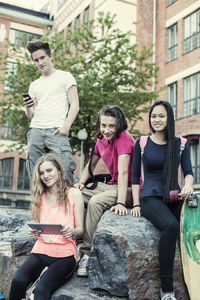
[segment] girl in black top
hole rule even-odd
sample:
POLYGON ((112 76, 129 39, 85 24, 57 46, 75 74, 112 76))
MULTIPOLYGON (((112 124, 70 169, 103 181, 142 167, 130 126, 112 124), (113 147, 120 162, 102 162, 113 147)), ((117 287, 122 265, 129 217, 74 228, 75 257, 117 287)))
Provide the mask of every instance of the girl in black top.
POLYGON ((173 111, 169 103, 164 101, 157 101, 151 107, 149 115, 149 125, 153 134, 148 138, 144 151, 143 158, 142 157, 144 172, 144 182, 141 194, 141 203, 139 198, 140 190, 141 162, 141 151, 138 139, 134 148, 133 163, 132 182, 133 204, 132 215, 138 217, 143 216, 152 222, 152 223, 161 233, 159 247, 160 277, 161 277, 161 300, 176 300, 173 288, 173 271, 176 243, 179 233, 179 221, 183 199, 170 204, 170 191, 180 189, 178 182, 178 168, 180 161, 184 177, 184 185, 180 191, 180 197, 187 198, 193 191, 192 185, 193 183, 193 175, 190 158, 189 147, 187 142, 180 158, 180 139, 175 137, 175 131, 173 111))

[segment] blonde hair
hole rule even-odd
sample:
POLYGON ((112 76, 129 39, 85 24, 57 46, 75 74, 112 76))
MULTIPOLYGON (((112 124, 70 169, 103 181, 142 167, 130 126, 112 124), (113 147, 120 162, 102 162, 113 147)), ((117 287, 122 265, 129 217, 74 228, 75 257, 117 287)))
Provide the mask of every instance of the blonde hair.
POLYGON ((49 153, 42 156, 38 159, 34 168, 32 183, 31 196, 32 196, 31 207, 33 219, 38 222, 39 222, 39 216, 40 208, 42 200, 42 194, 48 190, 48 187, 41 181, 40 176, 40 168, 41 164, 47 161, 51 162, 56 168, 57 169, 59 173, 59 177, 57 182, 58 190, 58 205, 60 205, 64 204, 66 211, 67 209, 67 201, 68 203, 67 192, 68 190, 71 185, 67 179, 66 180, 65 172, 58 158, 54 155, 50 153, 49 153))

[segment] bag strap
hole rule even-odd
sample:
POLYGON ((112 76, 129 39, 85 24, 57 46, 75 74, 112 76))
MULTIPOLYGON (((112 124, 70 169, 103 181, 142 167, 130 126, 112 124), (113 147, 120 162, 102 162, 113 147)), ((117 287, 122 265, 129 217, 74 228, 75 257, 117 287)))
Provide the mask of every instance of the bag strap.
POLYGON ((94 153, 94 147, 91 152, 90 161, 89 160, 88 171, 89 173, 91 178, 93 179, 94 177, 92 170, 91 164, 92 166, 92 161, 94 153))
POLYGON ((140 143, 141 155, 141 172, 142 182, 144 182, 144 170, 142 158, 144 153, 144 149, 147 143, 148 137, 149 136, 142 136, 140 137, 140 141, 139 145, 140 143))
POLYGON ((180 157, 181 157, 183 150, 184 152, 186 141, 187 143, 187 139, 182 137, 180 137, 180 143, 181 141, 180 148, 180 157))

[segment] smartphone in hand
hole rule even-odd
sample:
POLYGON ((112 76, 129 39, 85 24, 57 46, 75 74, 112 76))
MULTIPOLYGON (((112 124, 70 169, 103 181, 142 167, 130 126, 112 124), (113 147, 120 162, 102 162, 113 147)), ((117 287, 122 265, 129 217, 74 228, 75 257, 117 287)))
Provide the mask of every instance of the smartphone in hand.
POLYGON ((23 99, 24 97, 23 102, 24 100, 24 105, 27 107, 33 107, 35 103, 34 102, 34 101, 28 93, 24 93, 26 94, 23 94, 23 99))
POLYGON ((23 98, 28 98, 26 101, 30 100, 31 98, 29 94, 28 93, 24 93, 26 94, 23 94, 23 98))

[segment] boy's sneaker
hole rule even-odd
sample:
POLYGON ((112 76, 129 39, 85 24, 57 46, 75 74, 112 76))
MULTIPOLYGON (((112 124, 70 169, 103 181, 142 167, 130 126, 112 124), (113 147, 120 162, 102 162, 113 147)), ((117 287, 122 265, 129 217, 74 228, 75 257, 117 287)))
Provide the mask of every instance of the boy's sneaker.
POLYGON ((161 288, 160 292, 161 300, 177 300, 175 297, 175 296, 174 292, 163 292, 161 288))
POLYGON ((87 254, 84 254, 79 263, 79 266, 77 271, 77 275, 80 276, 84 277, 88 276, 87 271, 87 265, 89 257, 87 254))

